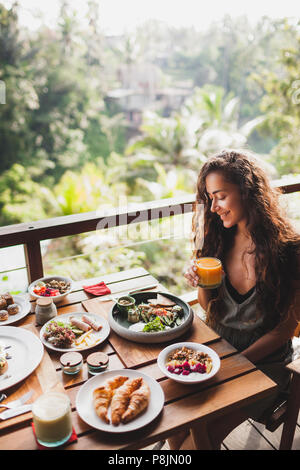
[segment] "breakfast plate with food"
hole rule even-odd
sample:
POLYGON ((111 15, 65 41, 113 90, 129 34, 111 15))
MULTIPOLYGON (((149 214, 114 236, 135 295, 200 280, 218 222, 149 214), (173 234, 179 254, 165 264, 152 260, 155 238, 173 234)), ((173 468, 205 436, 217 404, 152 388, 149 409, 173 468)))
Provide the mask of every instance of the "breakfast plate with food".
POLYGON ((77 411, 81 418, 88 424, 94 428, 113 433, 122 433, 136 430, 150 423, 158 416, 162 409, 164 404, 164 394, 162 389, 158 382, 151 377, 137 370, 127 369, 121 369, 104 372, 88 380, 80 389, 76 398, 76 405, 77 411))
POLYGON ((132 341, 146 343, 158 343, 172 340, 185 333, 191 327, 193 320, 193 312, 190 306, 180 298, 168 293, 156 292, 142 292, 126 296, 120 297, 114 305, 109 313, 108 321, 112 329, 120 336, 132 341))
POLYGON ((13 295, 8 292, 7 293, 0 295, 0 325, 4 326, 12 324, 18 321, 23 318, 30 313, 31 305, 29 301, 23 297, 18 295, 13 295))
POLYGON ((18 383, 30 375, 38 366, 42 359, 44 351, 43 345, 35 334, 21 327, 3 326, 0 330, 0 391, 4 390, 18 383))
POLYGON ((86 350, 94 347, 104 342, 109 335, 110 329, 108 322, 102 317, 93 313, 79 312, 58 315, 44 324, 40 331, 40 339, 46 347, 53 350, 62 352, 86 350))
POLYGON ((217 353, 211 348, 203 344, 191 342, 182 342, 170 345, 163 349, 159 354, 157 359, 157 363, 162 372, 168 377, 178 382, 188 384, 199 383, 207 380, 211 378, 219 371, 220 365, 220 359, 217 353))

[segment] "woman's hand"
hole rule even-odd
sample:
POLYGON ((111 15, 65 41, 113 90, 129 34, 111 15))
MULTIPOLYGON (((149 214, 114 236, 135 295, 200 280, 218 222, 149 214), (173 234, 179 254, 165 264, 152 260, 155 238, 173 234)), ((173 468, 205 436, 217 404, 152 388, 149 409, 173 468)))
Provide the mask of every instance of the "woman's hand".
MULTIPOLYGON (((184 274, 184 276, 191 287, 199 287, 199 277, 197 274, 197 269, 193 261, 192 261, 190 265, 184 274)), ((226 274, 223 268, 222 269, 222 278, 223 280, 226 274)), ((201 289, 206 289, 204 288, 203 288, 201 289)))
POLYGON ((184 272, 184 277, 185 277, 188 283, 191 287, 197 287, 199 282, 199 278, 196 271, 196 268, 193 262, 192 262, 185 273, 184 272))

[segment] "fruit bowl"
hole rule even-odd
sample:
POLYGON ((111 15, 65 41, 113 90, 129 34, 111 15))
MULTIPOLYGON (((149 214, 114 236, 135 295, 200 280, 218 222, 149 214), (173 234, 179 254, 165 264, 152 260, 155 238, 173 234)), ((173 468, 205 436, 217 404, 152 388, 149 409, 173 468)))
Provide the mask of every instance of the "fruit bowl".
POLYGON ((163 373, 169 378, 177 382, 188 384, 193 384, 202 382, 210 379, 217 373, 220 367, 220 359, 217 353, 212 349, 200 343, 188 342, 182 342, 170 345, 165 348, 159 353, 157 361, 158 366, 163 373), (212 362, 212 367, 209 373, 202 371, 200 366, 196 373, 197 368, 187 368, 183 367, 183 372, 179 371, 176 371, 176 367, 172 368, 167 366, 170 355, 184 347, 197 353, 203 353, 208 355, 212 362))
POLYGON ((52 275, 54 276, 49 276, 43 277, 31 283, 28 288, 28 292, 33 298, 38 299, 48 297, 52 299, 54 303, 58 303, 62 301, 72 290, 73 286, 73 280, 67 277, 52 275), (68 289, 62 293, 57 293, 61 291, 56 287, 47 288, 46 284, 50 284, 56 285, 56 283, 62 283, 69 284, 68 289), (51 281, 55 281, 55 283, 51 283, 51 281))

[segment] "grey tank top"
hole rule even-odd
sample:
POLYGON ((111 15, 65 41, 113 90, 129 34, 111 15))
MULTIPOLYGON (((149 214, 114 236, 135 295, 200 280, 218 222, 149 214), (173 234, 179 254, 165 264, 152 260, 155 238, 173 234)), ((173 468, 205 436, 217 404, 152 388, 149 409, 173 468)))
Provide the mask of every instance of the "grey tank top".
POLYGON ((218 325, 214 328, 216 331, 239 351, 245 349, 258 339, 265 333, 263 316, 259 316, 256 307, 256 298, 257 294, 255 288, 250 296, 240 303, 236 302, 230 294, 226 285, 225 279, 223 279, 220 295, 223 297, 224 311, 218 325))
MULTIPOLYGON (((223 315, 218 325, 214 328, 217 333, 226 340, 239 351, 243 351, 266 333, 264 315, 258 316, 256 305, 257 294, 256 287, 253 291, 245 300, 239 303, 233 299, 228 290, 226 285, 225 278, 220 288, 224 303, 224 310, 223 315)), ((291 361, 293 357, 293 352, 292 341, 288 340, 282 347, 259 362, 256 366, 260 369, 275 381, 280 387, 280 389, 284 389, 289 381, 289 375, 284 366, 291 361)))

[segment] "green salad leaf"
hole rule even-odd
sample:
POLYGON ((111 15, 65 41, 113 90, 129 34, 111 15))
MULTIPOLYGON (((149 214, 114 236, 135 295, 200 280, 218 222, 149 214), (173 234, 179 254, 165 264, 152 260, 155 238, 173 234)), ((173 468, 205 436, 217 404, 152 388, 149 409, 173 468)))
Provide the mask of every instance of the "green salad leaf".
POLYGON ((160 320, 161 319, 157 316, 156 315, 155 319, 147 323, 143 329, 144 332, 155 331, 161 331, 165 329, 165 327, 160 320))
MULTIPOLYGON (((62 320, 52 320, 49 325, 54 324, 58 325, 57 326, 70 329, 76 336, 79 336, 83 334, 84 332, 84 331, 75 326, 70 323, 61 321, 62 320)), ((49 332, 49 328, 47 326, 46 331, 48 330, 49 332)))

